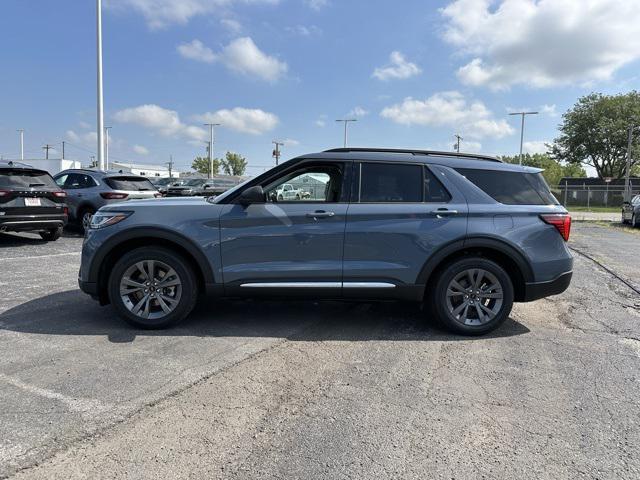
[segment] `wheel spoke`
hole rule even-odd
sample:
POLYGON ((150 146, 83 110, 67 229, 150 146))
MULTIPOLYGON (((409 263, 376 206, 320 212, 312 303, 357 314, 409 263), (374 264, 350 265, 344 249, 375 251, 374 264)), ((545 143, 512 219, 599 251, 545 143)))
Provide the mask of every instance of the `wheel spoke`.
POLYGON ((486 322, 485 321, 485 316, 482 310, 479 302, 476 302, 474 305, 478 315, 478 320, 482 323, 486 322))
POLYGON ((148 302, 150 297, 147 293, 143 298, 139 300, 137 304, 135 304, 131 310, 131 312, 135 314, 140 316, 140 311, 144 305, 145 309, 148 313, 148 302))
POLYGON ((158 302, 162 309, 167 315, 169 313, 173 310, 172 309, 169 305, 168 306, 165 300, 166 297, 159 295, 157 298, 158 302))
POLYGON ((483 311, 486 312, 486 313, 489 318, 489 320, 493 319, 495 317, 495 313, 489 308, 483 304, 482 303, 478 303, 478 304, 483 311))
POLYGON ((485 293, 487 294, 482 293, 480 294, 480 298, 485 299, 499 299, 503 298, 503 296, 502 292, 496 292, 494 293, 485 293))
POLYGON ((155 263, 152 259, 147 261, 148 279, 152 282, 156 280, 155 277, 155 263))
POLYGON ((145 268, 144 262, 138 262, 137 261, 136 266, 138 270, 142 275, 145 280, 151 280, 145 268))
POLYGON ((468 307, 469 303, 468 301, 465 301, 458 306, 451 312, 454 317, 457 317, 460 312, 464 309, 465 309, 465 313, 466 315, 466 311, 465 307, 468 307))

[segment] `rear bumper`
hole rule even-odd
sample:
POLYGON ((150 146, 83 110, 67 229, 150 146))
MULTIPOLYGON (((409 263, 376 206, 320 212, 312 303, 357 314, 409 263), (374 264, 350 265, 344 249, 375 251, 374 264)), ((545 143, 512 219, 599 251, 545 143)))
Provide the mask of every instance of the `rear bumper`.
POLYGON ((10 231, 14 232, 27 231, 39 231, 62 227, 66 224, 66 216, 62 215, 47 215, 45 216, 0 216, 0 231, 10 231))
POLYGON ((565 291, 569 287, 573 272, 569 271, 562 274, 550 281, 543 282, 527 283, 525 285, 525 289, 523 301, 528 302, 536 300, 550 296, 559 294, 565 291))

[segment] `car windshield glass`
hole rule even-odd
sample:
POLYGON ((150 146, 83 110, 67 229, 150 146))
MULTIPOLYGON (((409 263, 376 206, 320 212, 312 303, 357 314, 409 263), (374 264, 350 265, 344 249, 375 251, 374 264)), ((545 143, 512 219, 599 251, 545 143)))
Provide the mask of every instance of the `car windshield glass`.
POLYGON ((136 177, 111 177, 104 180, 108 186, 115 190, 138 191, 145 191, 156 190, 153 185, 148 179, 136 177))
POLYGON ((0 172, 0 188, 47 188, 58 189, 58 188, 53 179, 47 172, 36 170, 31 171, 3 169, 0 172))
POLYGON ((193 179, 191 180, 187 181, 185 185, 190 186, 199 186, 205 183, 205 180, 203 179, 193 179))
POLYGON ((161 179, 157 179, 151 180, 152 183, 157 186, 166 186, 173 183, 178 179, 174 178, 159 178, 161 179))

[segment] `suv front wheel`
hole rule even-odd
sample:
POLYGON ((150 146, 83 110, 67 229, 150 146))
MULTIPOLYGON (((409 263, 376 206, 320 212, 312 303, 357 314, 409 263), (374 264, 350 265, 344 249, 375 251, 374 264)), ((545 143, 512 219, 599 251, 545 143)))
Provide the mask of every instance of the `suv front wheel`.
POLYGON ((514 296, 514 291, 511 279, 504 269, 493 261, 480 257, 467 257, 451 263, 445 267, 436 280, 435 287, 429 294, 427 298, 428 306, 439 322, 446 328, 454 332, 467 335, 481 335, 491 331, 498 327, 507 319, 512 307, 514 296))
POLYGON ((116 263, 109 278, 108 291, 111 302, 120 315, 130 323, 140 328, 151 329, 165 328, 182 320, 192 311, 197 299, 197 284, 193 270, 187 261, 180 255, 160 247, 148 247, 133 250, 127 253, 116 263))

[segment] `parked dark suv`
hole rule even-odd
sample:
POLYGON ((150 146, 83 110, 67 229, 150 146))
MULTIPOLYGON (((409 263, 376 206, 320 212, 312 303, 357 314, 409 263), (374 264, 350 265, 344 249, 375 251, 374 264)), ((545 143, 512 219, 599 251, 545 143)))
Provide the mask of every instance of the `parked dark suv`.
POLYGON ((49 173, 20 162, 4 162, 0 163, 0 232, 10 231, 15 232, 26 231, 37 232, 45 241, 56 241, 61 235, 63 227, 67 221, 66 193, 57 186, 49 173))
POLYGON ((513 302, 525 302, 564 292, 572 277, 572 257, 566 245, 572 221, 564 208, 555 200, 538 169, 506 164, 492 157, 424 151, 351 148, 334 150, 297 157, 213 199, 197 198, 136 201, 101 208, 94 217, 84 242, 79 280, 80 288, 105 304, 110 302, 127 321, 144 328, 162 328, 185 318, 193 308, 199 293, 231 297, 297 297, 380 300, 407 300, 425 303, 428 312, 451 330, 465 334, 483 334, 499 326, 509 315, 513 302), (313 185, 313 195, 279 201, 275 194, 282 184, 313 185))

